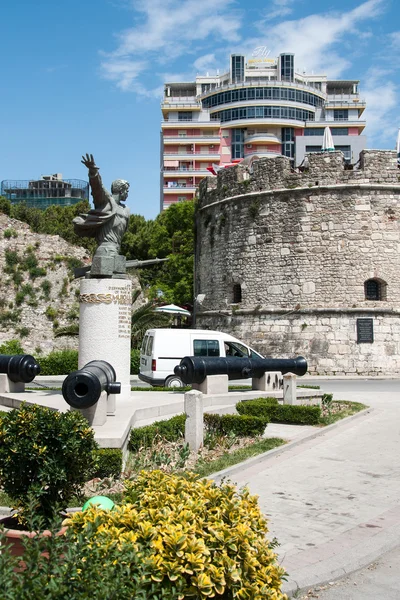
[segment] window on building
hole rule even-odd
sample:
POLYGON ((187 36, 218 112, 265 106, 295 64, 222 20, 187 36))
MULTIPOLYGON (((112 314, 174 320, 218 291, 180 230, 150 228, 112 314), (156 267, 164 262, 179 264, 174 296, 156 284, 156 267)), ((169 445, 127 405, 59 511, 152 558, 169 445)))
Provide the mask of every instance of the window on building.
POLYGON ((335 121, 340 120, 348 120, 348 109, 334 109, 334 119, 335 121))
POLYGON ((348 128, 344 128, 338 127, 336 128, 332 127, 331 131, 333 136, 337 136, 342 135, 347 136, 348 134, 348 128))
POLYGON ((317 152, 321 152, 322 148, 322 146, 320 145, 310 146, 312 145, 308 145, 305 147, 305 151, 306 153, 317 152))
POLYGON ((322 128, 306 128, 304 131, 304 135, 307 136, 323 136, 324 134, 324 129, 322 128))
POLYGON ((240 129, 234 129, 232 132, 232 136, 231 153, 232 159, 238 159, 244 157, 244 130, 240 129))
POLYGON ((220 356, 219 345, 218 340, 194 340, 193 343, 194 352, 194 356, 209 356, 216 357, 220 356))
POLYGON ((185 196, 178 196, 177 200, 179 201, 177 202, 183 202, 187 200, 187 197, 185 196))
POLYGON ((365 300, 374 301, 382 301, 387 299, 387 284, 383 280, 376 278, 365 281, 364 286, 365 296, 365 300))
POLYGON ((193 113, 190 111, 178 111, 178 121, 192 121, 192 119, 193 113))
POLYGON ((234 283, 233 286, 233 302, 234 304, 242 302, 242 292, 241 285, 238 283, 234 283))

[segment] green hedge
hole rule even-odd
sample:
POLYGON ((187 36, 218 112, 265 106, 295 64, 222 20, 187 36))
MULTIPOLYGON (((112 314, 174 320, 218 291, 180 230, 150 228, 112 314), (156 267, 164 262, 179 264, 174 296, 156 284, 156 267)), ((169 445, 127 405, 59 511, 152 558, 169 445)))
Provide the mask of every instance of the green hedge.
POLYGON ((255 437, 263 434, 268 423, 268 419, 263 417, 244 415, 226 415, 212 414, 204 413, 204 425, 209 432, 221 435, 227 435, 232 433, 240 437, 255 437))
POLYGON ((251 400, 244 402, 240 402, 236 405, 236 409, 240 414, 245 415, 263 416, 273 422, 279 423, 294 424, 315 425, 320 422, 321 410, 319 406, 286 405, 272 404, 264 401, 267 399, 260 398, 260 399, 251 400))
POLYGON ((96 458, 97 466, 93 474, 93 478, 118 477, 121 475, 122 467, 122 450, 115 448, 101 448, 96 451, 96 458))
POLYGON ((277 398, 259 398, 254 400, 242 401, 236 404, 236 408, 237 412, 242 415, 248 415, 262 417, 266 417, 266 407, 279 405, 277 398))
POLYGON ((185 428, 186 414, 182 414, 163 421, 158 421, 150 425, 133 429, 131 431, 129 445, 129 450, 136 451, 142 447, 149 447, 157 436, 159 436, 169 441, 175 441, 184 436, 185 428))
POLYGON ((140 369, 140 349, 131 349, 130 360, 130 373, 133 374, 138 374, 140 369))
POLYGON ((46 356, 36 358, 41 368, 40 375, 64 375, 69 373, 78 369, 78 351, 71 349, 63 349, 65 350, 53 351, 46 356))

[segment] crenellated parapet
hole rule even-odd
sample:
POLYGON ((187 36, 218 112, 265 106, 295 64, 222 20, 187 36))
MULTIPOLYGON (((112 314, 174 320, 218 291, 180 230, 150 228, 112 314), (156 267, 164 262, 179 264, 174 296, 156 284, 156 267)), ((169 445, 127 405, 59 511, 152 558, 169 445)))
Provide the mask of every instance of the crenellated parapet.
POLYGON ((398 185, 400 181, 400 171, 398 167, 396 152, 387 150, 365 150, 360 153, 359 163, 351 167, 347 164, 341 151, 312 153, 308 155, 307 162, 303 167, 296 169, 291 168, 290 159, 285 157, 264 158, 254 161, 250 167, 239 164, 234 167, 220 170, 217 177, 204 179, 200 184, 200 197, 199 206, 202 207, 227 198, 265 191, 299 191, 304 188, 310 188, 339 185, 354 186, 362 184, 389 185, 398 185))

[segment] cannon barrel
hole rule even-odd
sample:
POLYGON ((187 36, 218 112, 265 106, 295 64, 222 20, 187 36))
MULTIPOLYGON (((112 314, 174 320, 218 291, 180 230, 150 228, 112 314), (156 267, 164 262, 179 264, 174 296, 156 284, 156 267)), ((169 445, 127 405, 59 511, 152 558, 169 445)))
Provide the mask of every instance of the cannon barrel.
POLYGON ((302 357, 298 357, 293 359, 253 358, 247 358, 231 357, 185 357, 181 360, 180 364, 175 367, 174 373, 180 377, 185 384, 202 383, 208 375, 228 374, 228 379, 233 379, 260 378, 265 372, 278 371, 284 374, 290 372, 300 376, 307 372, 307 361, 302 357))
POLYGON ((84 409, 93 406, 99 399, 103 390, 108 394, 117 394, 121 392, 121 384, 115 381, 116 377, 115 370, 108 362, 100 360, 96 360, 88 363, 81 369, 70 373, 65 379, 62 386, 62 394, 67 403, 74 408, 79 409, 84 409))
POLYGON ((11 381, 15 383, 30 383, 40 372, 40 366, 37 362, 34 357, 30 355, 21 354, 19 355, 0 355, 0 373, 6 374, 11 381))

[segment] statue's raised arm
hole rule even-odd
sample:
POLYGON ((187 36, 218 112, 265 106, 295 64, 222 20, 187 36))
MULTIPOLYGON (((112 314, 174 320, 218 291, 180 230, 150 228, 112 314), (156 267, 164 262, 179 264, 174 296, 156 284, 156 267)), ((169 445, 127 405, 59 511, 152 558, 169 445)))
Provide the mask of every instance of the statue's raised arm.
MULTIPOLYGON (((129 183, 124 180, 115 180, 111 187, 111 194, 104 186, 99 171, 92 154, 82 155, 82 163, 88 168, 89 182, 95 208, 84 214, 74 218, 73 222, 75 233, 81 237, 94 237, 97 243, 97 247, 94 257, 111 257, 114 266, 114 258, 118 257, 122 238, 127 229, 129 221, 129 209, 121 203, 126 201, 129 189, 129 183)), ((105 270, 105 259, 99 268, 99 276, 106 276, 114 271, 105 270)), ((94 274, 93 266, 90 273, 94 274)))
POLYGON ((89 181, 92 193, 93 201, 96 208, 103 208, 107 202, 111 201, 111 196, 108 192, 103 186, 101 177, 99 172, 99 168, 96 164, 93 155, 87 153, 85 157, 83 154, 81 162, 88 168, 89 181))

